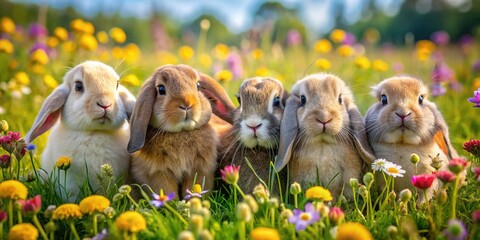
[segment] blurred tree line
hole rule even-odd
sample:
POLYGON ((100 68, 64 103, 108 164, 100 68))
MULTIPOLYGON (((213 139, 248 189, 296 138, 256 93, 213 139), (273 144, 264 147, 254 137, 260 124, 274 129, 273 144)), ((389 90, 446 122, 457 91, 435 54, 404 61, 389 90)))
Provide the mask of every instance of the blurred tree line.
MULTIPOLYGON (((211 15, 203 15, 189 23, 182 24, 170 18, 162 12, 158 11, 147 19, 131 18, 126 18, 120 15, 118 11, 108 14, 100 13, 92 18, 87 18, 73 8, 57 9, 52 8, 44 9, 45 25, 50 32, 57 26, 69 27, 70 21, 77 18, 81 18, 94 23, 97 31, 102 30, 107 31, 114 26, 121 27, 127 34, 127 42, 136 42, 145 49, 171 48, 182 42, 189 44, 195 44, 200 31, 200 21, 207 18, 210 22, 210 30, 208 34, 208 44, 214 45, 219 42, 230 44, 240 45, 242 39, 248 39, 255 43, 261 42, 259 35, 266 34, 271 41, 285 43, 286 36, 291 29, 296 29, 300 35, 302 43, 307 43, 307 31, 298 14, 299 10, 286 8, 280 2, 265 2, 253 13, 254 23, 250 30, 241 34, 232 34, 223 23, 211 15)), ((359 40, 368 28, 376 28, 380 33, 382 42, 390 42, 400 45, 405 43, 405 35, 410 32, 415 36, 415 40, 428 39, 433 32, 440 30, 447 31, 453 41, 458 40, 463 34, 470 34, 480 38, 480 0, 472 0, 469 11, 450 6, 445 0, 431 0, 431 10, 425 13, 419 13, 417 8, 418 0, 405 0, 398 14, 392 17, 385 14, 376 7, 373 0, 369 0, 366 6, 362 11, 362 19, 352 25, 348 25, 341 20, 342 8, 338 9, 336 19, 337 27, 353 33, 359 40)), ((37 5, 27 5, 10 2, 6 0, 0 0, 0 16, 9 16, 19 25, 27 26, 33 22, 42 21, 42 9, 37 5)), ((158 9, 153 0, 151 8, 158 9)), ((313 42, 316 39, 309 39, 313 42)))

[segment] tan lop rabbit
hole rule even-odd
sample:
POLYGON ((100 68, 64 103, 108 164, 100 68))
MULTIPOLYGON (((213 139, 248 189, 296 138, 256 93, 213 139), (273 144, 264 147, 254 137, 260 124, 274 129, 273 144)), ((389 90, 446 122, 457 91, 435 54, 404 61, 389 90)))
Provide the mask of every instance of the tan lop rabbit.
POLYGON ((288 163, 291 181, 299 182, 304 187, 310 183, 316 184, 317 180, 330 189, 334 197, 339 197, 342 191, 344 196, 351 199, 352 193, 349 184, 349 178, 360 178, 364 166, 364 162, 371 163, 374 159, 367 141, 363 122, 350 90, 340 78, 330 74, 313 74, 297 82, 293 87, 286 104, 285 110, 281 124, 279 153, 275 165, 277 169, 283 169, 288 163))
MULTIPOLYGON (((443 160, 444 169, 450 158, 458 156, 450 141, 447 124, 435 104, 427 99, 428 90, 420 80, 410 77, 392 77, 381 82, 373 88, 372 94, 378 101, 369 108, 365 116, 368 139, 377 158, 383 158, 403 167, 406 172, 404 177, 395 179, 395 190, 399 191, 406 188, 413 189, 411 179, 415 172, 415 165, 410 162, 410 154, 417 153, 421 159, 417 166, 418 170, 417 174, 433 173, 435 169, 431 166, 432 158, 439 154, 439 159, 443 160), (445 153, 435 139, 436 134, 443 134, 442 141, 447 148, 445 153)), ((438 181, 434 181, 433 186, 427 190, 427 195, 431 196, 434 190, 439 188, 438 181)))
POLYGON ((183 198, 186 194, 186 189, 191 189, 195 183, 201 183, 205 179, 204 189, 212 190, 217 155, 216 151, 217 141, 216 132, 209 123, 212 113, 210 104, 200 90, 200 74, 194 69, 186 65, 168 65, 158 68, 153 74, 143 85, 138 95, 138 100, 131 117, 131 137, 127 148, 132 154, 131 169, 132 181, 141 184, 147 184, 155 191, 162 189, 167 193, 173 192, 183 198))
MULTIPOLYGON (((211 87, 207 94, 213 106, 214 112, 227 121, 231 121, 233 125, 223 133, 221 135, 219 149, 218 147, 219 156, 218 156, 220 168, 230 165, 240 166, 240 175, 238 183, 242 190, 248 193, 252 193, 255 186, 260 183, 258 177, 268 184, 272 176, 274 180, 269 184, 273 192, 278 193, 278 182, 269 162, 274 162, 277 153, 280 134, 280 122, 283 114, 284 106, 284 100, 288 94, 284 89, 280 81, 272 78, 264 77, 254 77, 244 81, 241 85, 237 96, 240 104, 239 108, 233 109, 228 105, 224 106, 225 103, 229 104, 229 100, 224 99, 228 96, 221 87, 211 87), (246 159, 250 162, 255 173, 252 170, 247 164, 246 159)), ((284 180, 284 176, 281 176, 282 180, 284 180)))
MULTIPOLYGON (((87 61, 78 65, 66 73, 62 84, 56 88, 44 102, 32 127, 26 137, 26 141, 30 142, 51 128, 53 128, 49 136, 47 145, 42 155, 42 168, 49 173, 53 171, 57 159, 62 156, 66 156, 72 159, 71 165, 68 171, 65 188, 71 195, 63 198, 69 201, 73 201, 77 198, 80 191, 80 187, 87 178, 87 167, 88 169, 88 178, 94 191, 98 191, 99 185, 97 177, 101 165, 108 163, 112 166, 114 177, 125 176, 128 172, 130 155, 127 150, 127 145, 130 134, 129 125, 127 121, 135 103, 135 98, 126 88, 118 84, 120 78, 112 68, 100 62, 92 61, 87 61)), ((65 171, 60 171, 60 179, 64 178, 65 171)))

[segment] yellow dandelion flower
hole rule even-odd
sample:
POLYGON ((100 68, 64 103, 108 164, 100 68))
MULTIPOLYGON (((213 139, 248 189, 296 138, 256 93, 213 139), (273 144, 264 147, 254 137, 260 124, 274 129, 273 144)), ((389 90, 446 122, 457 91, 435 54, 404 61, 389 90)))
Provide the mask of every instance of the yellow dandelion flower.
POLYGON ((380 33, 377 29, 373 28, 369 28, 365 31, 364 36, 364 38, 368 43, 373 44, 377 43, 380 39, 380 33))
POLYGON ((373 61, 372 66, 373 69, 380 72, 384 72, 388 70, 389 68, 389 66, 385 61, 377 59, 373 61))
POLYGON ((165 51, 160 51, 162 52, 157 53, 157 59, 161 65, 170 64, 177 64, 178 62, 178 61, 177 57, 173 54, 169 52, 165 51))
POLYGON ((58 158, 55 164, 56 167, 63 170, 67 170, 70 167, 72 159, 70 157, 66 156, 62 156, 58 158))
POLYGON ((337 232, 336 236, 336 240, 372 240, 373 238, 369 230, 363 225, 359 223, 353 222, 346 222, 348 223, 341 224, 338 229, 337 232))
POLYGON ((108 62, 110 58, 110 52, 107 50, 101 50, 99 53, 98 57, 100 61, 104 62, 108 62))
POLYGON ((125 46, 124 50, 125 58, 127 62, 132 63, 138 60, 141 54, 141 50, 140 49, 136 44, 132 43, 131 43, 126 46, 125 46))
POLYGON ((121 44, 122 43, 126 41, 126 35, 122 28, 116 27, 115 27, 111 29, 109 33, 111 38, 117 43, 121 44))
POLYGON ((55 88, 59 85, 57 81, 54 78, 54 77, 48 74, 46 74, 45 76, 44 74, 43 80, 44 84, 49 88, 55 88))
POLYGON ((435 51, 436 47, 436 46, 432 41, 426 40, 421 40, 416 43, 416 49, 425 49, 429 51, 431 53, 435 51))
POLYGON ((67 53, 72 53, 76 51, 77 49, 77 44, 75 42, 71 41, 65 41, 62 45, 62 47, 61 45, 63 51, 67 53))
POLYGON ((214 48, 214 56, 219 59, 221 60, 225 60, 228 56, 230 50, 228 46, 220 43, 221 44, 217 44, 214 48))
POLYGON ((331 69, 331 63, 328 59, 322 58, 318 59, 317 59, 314 64, 317 67, 322 70, 327 70, 331 69))
POLYGON ((93 35, 95 31, 95 29, 94 25, 90 22, 84 22, 83 28, 82 30, 84 31, 81 31, 85 34, 89 35, 93 35))
POLYGON ((124 57, 124 50, 120 47, 113 47, 112 50, 112 56, 116 59, 123 59, 124 57))
POLYGON ((369 69, 371 65, 371 63, 369 59, 367 57, 363 56, 360 56, 355 59, 355 65, 361 69, 369 69))
POLYGON ((263 66, 258 68, 255 71, 255 75, 262 77, 269 76, 270 74, 270 70, 267 68, 263 66))
POLYGON ((98 32, 97 32, 96 36, 98 40, 98 42, 102 43, 103 44, 107 43, 108 41, 108 34, 104 31, 100 31, 98 32))
POLYGON ((421 48, 416 50, 416 55, 418 60, 423 62, 427 61, 430 57, 432 52, 429 49, 425 48, 421 48))
POLYGON ((264 227, 258 227, 254 229, 253 229, 251 233, 251 236, 253 240, 280 240, 280 237, 277 229, 270 228, 264 227))
POLYGON ((337 48, 337 52, 340 56, 347 57, 352 56, 355 52, 355 50, 349 45, 343 45, 337 48))
POLYGON ((328 53, 330 52, 332 48, 332 44, 326 39, 319 39, 315 44, 314 48, 316 52, 321 53, 328 53))
POLYGON ((178 51, 179 56, 182 60, 187 61, 193 58, 194 54, 194 50, 189 46, 183 45, 185 46, 181 46, 178 51))
POLYGON ((0 198, 4 198, 3 199, 7 198, 16 200, 19 199, 26 199, 28 191, 25 185, 22 183, 16 180, 8 180, 6 181, 0 182, 0 198))
POLYGON ((37 239, 39 235, 38 231, 36 227, 29 223, 21 223, 15 225, 9 230, 8 235, 8 239, 13 240, 35 240, 37 239))
POLYGON ((98 46, 97 40, 96 39, 93 35, 85 34, 81 36, 79 42, 79 46, 84 49, 90 51, 96 50, 98 46))
POLYGON ((84 214, 88 214, 90 215, 96 212, 103 212, 110 205, 110 201, 105 197, 100 195, 92 195, 83 199, 79 204, 80 209, 84 214))
POLYGON ((77 218, 81 218, 83 214, 82 213, 80 208, 78 204, 73 204, 67 203, 69 204, 63 204, 58 207, 53 211, 52 218, 54 220, 68 220, 77 218))
POLYGON ((232 80, 233 76, 232 72, 228 70, 224 70, 226 69, 222 70, 221 70, 215 74, 215 79, 217 79, 219 81, 228 81, 232 80))
POLYGON ((35 74, 40 75, 45 73, 45 69, 44 65, 35 63, 32 63, 28 65, 28 67, 29 71, 30 71, 35 74))
POLYGON ((28 74, 22 71, 23 72, 18 72, 14 75, 12 80, 16 83, 20 85, 22 85, 26 86, 30 84, 30 80, 28 74))
POLYGON ((251 53, 251 55, 254 59, 258 60, 262 58, 263 56, 263 52, 262 50, 257 48, 258 49, 254 49, 251 53))
POLYGON ((334 29, 330 34, 330 39, 334 42, 339 43, 343 41, 346 37, 346 32, 344 30, 340 29, 334 29))
POLYGON ((70 26, 72 30, 73 31, 79 33, 83 32, 84 24, 85 26, 85 21, 84 21, 81 19, 76 19, 70 22, 70 26))
POLYGON ((310 200, 321 201, 329 201, 333 200, 333 198, 330 191, 322 187, 318 186, 314 186, 306 190, 305 194, 306 198, 310 200))
POLYGON ((59 40, 63 42, 67 40, 68 38, 68 32, 65 28, 61 27, 56 27, 53 32, 53 35, 59 40))
POLYGON ((127 211, 123 213, 115 220, 116 227, 121 231, 129 231, 127 232, 135 233, 146 229, 146 222, 143 216, 139 213, 135 211, 127 211))
POLYGON ((212 60, 210 56, 207 54, 203 53, 199 55, 198 60, 201 65, 207 68, 211 66, 212 62, 212 60))
POLYGON ((4 32, 5 33, 10 34, 14 33, 15 29, 15 24, 11 18, 7 17, 3 17, 0 21, 0 32, 4 32))
POLYGON ((128 74, 120 79, 120 83, 125 85, 134 86, 140 86, 141 83, 139 79, 136 75, 132 74, 128 74))
POLYGON ((12 54, 14 51, 14 47, 12 43, 7 39, 0 39, 0 53, 12 54))
POLYGON ((48 37, 47 39, 47 43, 48 47, 52 48, 56 48, 59 44, 60 43, 58 38, 54 37, 48 37))
POLYGON ((45 65, 48 63, 49 59, 49 58, 46 52, 42 49, 38 49, 31 53, 31 54, 29 58, 30 63, 35 64, 45 65))

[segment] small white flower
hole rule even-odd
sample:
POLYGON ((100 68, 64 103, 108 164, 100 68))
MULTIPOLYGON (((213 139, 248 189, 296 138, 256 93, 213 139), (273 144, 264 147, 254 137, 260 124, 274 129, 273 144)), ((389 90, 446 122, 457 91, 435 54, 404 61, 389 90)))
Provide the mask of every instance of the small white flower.
POLYGON ((406 172, 407 171, 403 170, 401 166, 396 164, 391 163, 389 162, 388 164, 384 164, 383 166, 384 168, 383 170, 387 175, 395 177, 403 177, 406 172))
POLYGON ((382 171, 384 170, 384 166, 388 164, 394 164, 390 162, 385 159, 380 158, 380 159, 375 160, 372 164, 372 170, 377 171, 382 171))

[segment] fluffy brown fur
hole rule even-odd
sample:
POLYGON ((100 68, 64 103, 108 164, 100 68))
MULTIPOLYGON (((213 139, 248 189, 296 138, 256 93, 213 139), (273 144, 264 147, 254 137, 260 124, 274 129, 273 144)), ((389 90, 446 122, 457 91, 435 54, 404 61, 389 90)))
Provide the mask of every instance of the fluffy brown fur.
POLYGON ((183 198, 186 194, 185 190, 192 188, 193 184, 205 182, 204 189, 212 190, 214 173, 216 166, 216 153, 217 139, 215 131, 208 123, 212 114, 209 102, 199 90, 198 84, 200 76, 197 71, 186 65, 166 65, 156 70, 154 74, 145 82, 139 94, 137 103, 134 108, 131 121, 131 137, 128 148, 130 152, 135 152, 132 157, 131 171, 133 181, 140 184, 148 184, 155 192, 162 188, 166 192, 174 192, 183 198), (196 182, 193 181, 196 175, 196 182))
MULTIPOLYGON (((437 110, 436 105, 427 99, 428 94, 428 90, 420 80, 409 77, 393 77, 383 81, 373 88, 372 94, 378 101, 371 106, 367 112, 366 117, 366 127, 369 141, 377 158, 382 158, 401 166, 406 170, 405 177, 395 179, 395 190, 399 191, 406 188, 412 189, 411 177, 416 174, 415 165, 410 162, 410 155, 414 153, 418 154, 421 159, 417 166, 417 174, 433 173, 436 170, 430 165, 432 162, 432 158, 438 155, 444 164, 443 169, 447 166, 448 160, 458 155, 450 142, 448 135, 448 127, 440 112, 437 110), (447 152, 442 151, 441 147, 435 141, 434 137, 439 131, 444 135, 442 145, 446 145, 448 150, 447 152), (384 103, 381 102, 384 97, 384 103)), ((434 190, 439 189, 440 185, 436 180, 432 187, 428 189, 427 194, 431 196, 434 190)), ((380 177, 378 183, 383 184, 380 177)))

